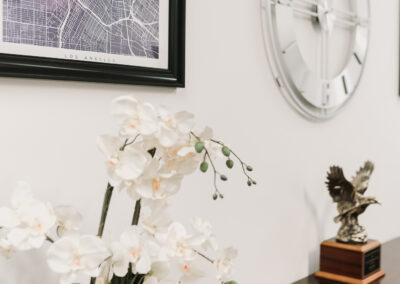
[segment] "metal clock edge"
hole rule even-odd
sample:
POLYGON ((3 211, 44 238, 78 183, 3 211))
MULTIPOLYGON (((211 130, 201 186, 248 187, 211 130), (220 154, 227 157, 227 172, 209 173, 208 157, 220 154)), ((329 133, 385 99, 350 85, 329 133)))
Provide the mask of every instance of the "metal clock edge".
MULTIPOLYGON (((342 111, 347 104, 351 101, 359 85, 364 72, 365 66, 363 65, 361 69, 360 74, 352 92, 347 100, 336 108, 327 109, 326 115, 322 116, 314 115, 302 106, 298 99, 291 95, 285 84, 284 79, 279 68, 279 62, 276 62, 278 57, 274 53, 275 47, 270 39, 272 38, 267 26, 267 16, 266 6, 269 5, 272 0, 261 0, 261 10, 262 28, 264 40, 264 48, 267 54, 267 60, 274 79, 277 85, 279 90, 285 99, 294 110, 302 116, 302 117, 312 121, 326 121, 331 119, 342 111)), ((365 58, 364 62, 366 62, 368 56, 370 37, 370 24, 371 20, 370 13, 370 0, 367 0, 367 11, 368 15, 367 34, 367 42, 365 58)))

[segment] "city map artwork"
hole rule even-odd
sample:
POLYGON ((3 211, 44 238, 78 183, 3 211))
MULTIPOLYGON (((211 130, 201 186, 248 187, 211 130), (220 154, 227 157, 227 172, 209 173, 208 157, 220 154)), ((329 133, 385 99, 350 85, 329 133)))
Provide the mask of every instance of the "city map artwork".
POLYGON ((110 54, 127 55, 155 58, 159 58, 159 0, 124 0, 120 1, 100 0, 1 0, 3 4, 3 32, 2 37, 4 42, 16 43, 95 52, 110 54))
MULTIPOLYGON (((183 51, 170 50, 171 46, 179 47, 184 37, 181 33, 185 29, 177 25, 184 19, 185 1, 181 0, 0 0, 1 4, 0 12, 0 54, 7 55, 29 56, 37 58, 50 58, 48 62, 57 63, 57 60, 80 61, 87 63, 99 63, 115 66, 134 67, 164 70, 171 70, 171 55, 182 56, 183 51), (175 39, 174 45, 171 45, 171 39, 175 39), (174 9, 172 14, 170 9, 174 9)), ((2 75, 2 62, 6 63, 10 58, 2 61, 0 57, 0 75, 2 75)), ((96 66, 86 64, 84 72, 96 66)))

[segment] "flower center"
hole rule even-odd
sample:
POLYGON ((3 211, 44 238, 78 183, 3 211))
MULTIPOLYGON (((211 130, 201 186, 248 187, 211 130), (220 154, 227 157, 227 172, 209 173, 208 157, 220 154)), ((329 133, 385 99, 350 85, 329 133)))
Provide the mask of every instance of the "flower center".
POLYGON ((153 178, 153 188, 156 192, 157 191, 160 189, 160 180, 159 178, 155 178, 154 180, 153 178))
POLYGON ((141 251, 141 247, 137 248, 139 249, 132 249, 131 252, 131 256, 135 259, 137 259, 138 258, 141 251))
POLYGON ((76 252, 73 253, 74 260, 73 262, 75 266, 80 266, 81 264, 78 253, 76 252))

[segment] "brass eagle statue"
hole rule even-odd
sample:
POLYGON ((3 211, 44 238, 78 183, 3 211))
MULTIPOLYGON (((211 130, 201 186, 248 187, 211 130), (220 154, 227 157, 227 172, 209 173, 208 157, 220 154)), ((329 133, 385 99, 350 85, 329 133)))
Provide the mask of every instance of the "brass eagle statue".
POLYGON ((374 204, 379 204, 375 197, 366 197, 364 194, 368 187, 370 177, 374 169, 374 164, 368 160, 359 170, 350 182, 345 177, 342 168, 335 166, 330 167, 327 177, 327 182, 326 182, 330 195, 335 203, 337 203, 337 208, 339 215, 334 218, 335 223, 341 222, 341 226, 337 234, 336 239, 337 241, 347 243, 357 243, 361 244, 367 242, 368 238, 366 230, 364 226, 359 225, 358 220, 358 216, 364 212, 369 205, 374 204))

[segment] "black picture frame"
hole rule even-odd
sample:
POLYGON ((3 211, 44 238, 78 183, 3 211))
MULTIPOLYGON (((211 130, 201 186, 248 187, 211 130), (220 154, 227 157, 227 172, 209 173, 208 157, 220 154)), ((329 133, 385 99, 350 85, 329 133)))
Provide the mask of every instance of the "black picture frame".
POLYGON ((185 87, 185 46, 186 0, 169 0, 169 41, 168 68, 164 69, 141 67, 91 62, 49 58, 41 57, 16 55, 0 53, 0 76, 64 80, 82 81, 112 83, 156 86, 179 87, 185 87))

